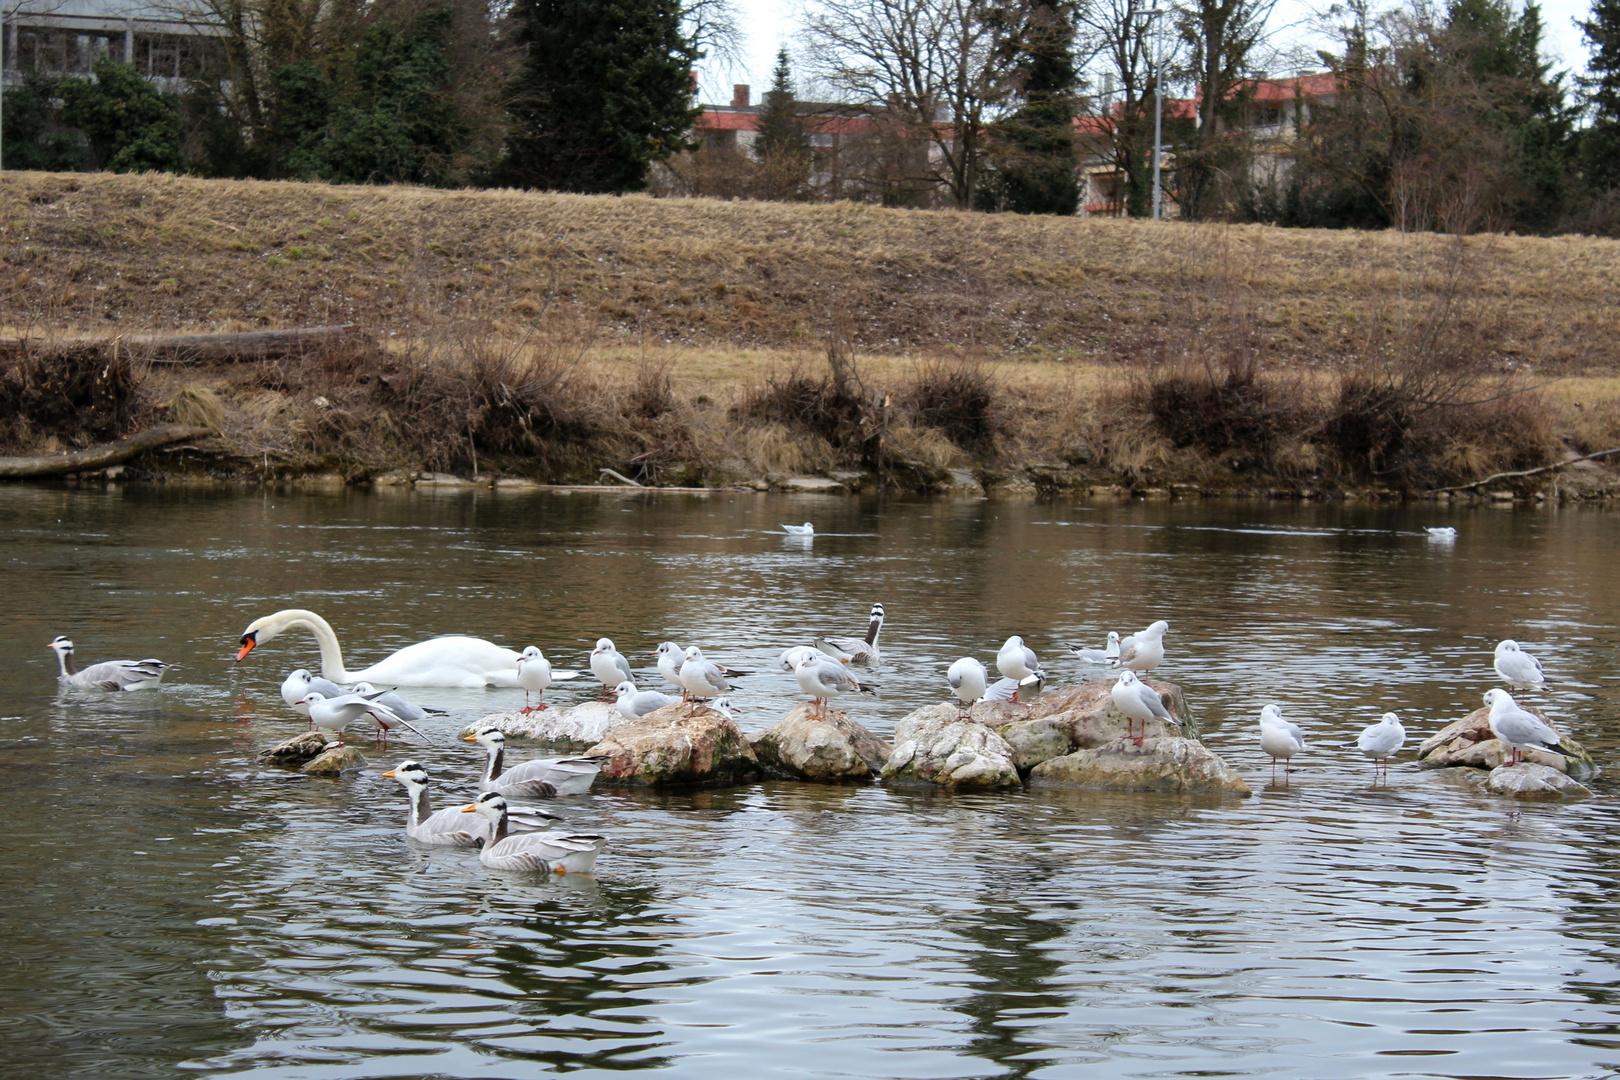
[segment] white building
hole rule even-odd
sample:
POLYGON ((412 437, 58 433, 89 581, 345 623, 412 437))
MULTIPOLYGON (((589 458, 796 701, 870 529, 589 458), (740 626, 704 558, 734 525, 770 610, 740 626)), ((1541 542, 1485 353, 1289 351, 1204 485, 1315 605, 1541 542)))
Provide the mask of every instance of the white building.
POLYGON ((145 3, 115 0, 0 0, 3 31, 0 35, 0 72, 6 86, 19 84, 29 72, 55 76, 88 76, 96 59, 105 55, 135 66, 162 89, 179 92, 187 80, 217 68, 222 60, 221 40, 223 32, 205 5, 195 0, 161 0, 145 3))

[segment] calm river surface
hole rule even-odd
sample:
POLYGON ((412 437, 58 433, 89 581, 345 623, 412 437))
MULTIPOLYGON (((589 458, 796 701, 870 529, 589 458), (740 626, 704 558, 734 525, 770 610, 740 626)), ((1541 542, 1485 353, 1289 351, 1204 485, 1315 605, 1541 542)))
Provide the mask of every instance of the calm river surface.
MULTIPOLYGON (((1599 1077, 1620 1071, 1620 813, 1618 516, 1605 510, 1391 509, 1224 503, 1093 507, 1013 502, 886 502, 762 496, 275 495, 0 487, 0 775, 7 826, 0 833, 0 1072, 7 1076, 507 1077, 648 1070, 672 1077, 1599 1077), (355 779, 319 780, 260 766, 257 751, 303 728, 276 692, 287 670, 319 664, 312 638, 289 632, 233 667, 235 640, 251 618, 293 605, 325 614, 357 667, 434 633, 474 633, 578 667, 598 635, 641 660, 663 638, 700 643, 712 658, 767 670, 777 650, 821 632, 858 633, 873 600, 888 608, 880 698, 853 704, 853 716, 885 735, 914 706, 942 699, 948 662, 1022 632, 1062 683, 1092 676, 1055 644, 1170 620, 1165 676, 1184 685, 1211 744, 1257 789, 1248 801, 1026 793, 964 796, 779 782, 662 796, 604 790, 565 803, 570 825, 611 835, 596 878, 539 879, 486 871, 470 853, 416 848, 403 838, 404 792, 378 772, 415 756, 439 779, 439 806, 472 791, 481 759, 450 733, 522 692, 425 690, 409 695, 452 711, 430 725, 439 746, 402 741, 355 779), (1391 707, 1418 737, 1473 708, 1491 683, 1491 646, 1511 635, 1540 656, 1557 686, 1540 697, 1549 714, 1614 770, 1581 805, 1513 805, 1464 779, 1396 765, 1384 790, 1360 756, 1335 747, 1391 707), (58 694, 48 639, 72 636, 81 662, 154 655, 179 665, 155 694, 58 694), (1288 788, 1270 787, 1254 718, 1267 700, 1301 721, 1312 744, 1288 788), (809 518, 819 534, 806 546, 771 531, 809 518), (1422 525, 1457 526, 1455 545, 1430 543, 1422 525)), ((799 696, 789 676, 771 673, 737 695, 745 730, 771 725, 799 696)), ((584 679, 551 696, 563 702, 592 692, 584 679)))

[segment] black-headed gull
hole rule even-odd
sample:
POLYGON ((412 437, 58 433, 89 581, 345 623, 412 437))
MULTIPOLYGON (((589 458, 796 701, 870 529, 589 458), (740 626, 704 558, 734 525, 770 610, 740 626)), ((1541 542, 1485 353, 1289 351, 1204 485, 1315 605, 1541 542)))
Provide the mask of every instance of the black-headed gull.
POLYGON ((1441 542, 1448 542, 1455 541, 1458 532, 1454 527, 1446 526, 1440 527, 1426 527, 1425 531, 1429 539, 1441 542))
POLYGON ((480 783, 481 790, 499 792, 509 797, 542 798, 583 794, 588 792, 601 767, 609 759, 604 756, 585 756, 528 760, 508 769, 504 768, 505 735, 494 726, 484 726, 463 740, 478 743, 488 751, 488 762, 480 783))
POLYGON ((680 671, 681 683, 692 698, 703 700, 716 698, 730 691, 732 687, 721 666, 704 658, 699 647, 694 645, 686 649, 680 671))
POLYGON ((1360 752, 1375 763, 1375 778, 1381 772, 1387 782, 1388 761, 1395 756, 1403 746, 1406 738, 1406 732, 1396 713, 1385 712, 1379 722, 1365 728, 1358 737, 1356 746, 1360 752))
POLYGON ((1494 735, 1512 750, 1512 764, 1518 764, 1522 750, 1541 749, 1557 752, 1562 739, 1558 732, 1538 717, 1519 706, 1505 689, 1493 688, 1484 695, 1484 702, 1490 708, 1489 725, 1494 735))
POLYGON ((971 717, 971 705, 984 696, 987 690, 987 674, 984 665, 974 657, 962 657, 951 664, 947 674, 948 682, 958 701, 959 717, 971 717))
POLYGON ((588 874, 593 870, 598 854, 607 847, 607 838, 599 834, 571 833, 557 831, 512 833, 508 801, 498 792, 487 792, 474 803, 462 808, 463 813, 478 813, 489 820, 491 840, 480 850, 480 862, 492 868, 504 870, 588 874))
POLYGON ((1019 680, 1004 677, 989 685, 981 699, 988 702, 1009 702, 1028 703, 1039 697, 1044 687, 1045 679, 1044 672, 1038 672, 1019 680))
POLYGON ((786 534, 796 536, 814 536, 814 525, 810 522, 806 522, 801 525, 797 525, 782 523, 781 527, 786 534))
POLYGON ((878 639, 885 616, 883 605, 876 602, 871 608, 868 628, 864 638, 825 636, 816 638, 816 646, 828 655, 841 662, 870 665, 880 663, 878 639))
POLYGON ((824 655, 820 650, 811 646, 792 646, 782 651, 779 655, 778 662, 781 669, 791 674, 796 672, 800 661, 805 657, 813 657, 824 655))
MULTIPOLYGON (((434 846, 480 847, 490 835, 484 819, 469 819, 456 807, 432 811, 428 791, 430 780, 426 770, 419 762, 407 761, 379 775, 386 778, 393 778, 406 788, 411 803, 406 829, 407 836, 421 843, 434 846)), ((512 807, 511 828, 531 830, 547 828, 560 817, 534 807, 512 807)))
POLYGON ((796 678, 802 690, 813 697, 812 714, 825 719, 828 699, 837 694, 850 693, 876 693, 875 687, 858 681, 842 663, 824 656, 802 658, 796 671, 796 678))
POLYGON ((1506 638, 1495 647, 1493 668, 1503 680, 1513 687, 1539 687, 1546 682, 1541 663, 1532 655, 1523 651, 1516 641, 1506 638))
POLYGON ((1177 727, 1182 723, 1168 711, 1159 693, 1138 678, 1134 671, 1128 669, 1123 671, 1111 691, 1111 697, 1114 704, 1128 719, 1127 739, 1133 739, 1137 745, 1141 745, 1146 736, 1146 723, 1150 720, 1157 719, 1177 727), (1143 725, 1142 736, 1134 735, 1132 724, 1139 720, 1143 725))
POLYGON ((1109 631, 1105 649, 1094 649, 1066 641, 1059 642, 1077 658, 1091 663, 1102 664, 1109 664, 1121 654, 1121 637, 1117 631, 1109 631))
POLYGON ((82 670, 75 670, 73 655, 74 645, 67 637, 59 635, 46 646, 55 652, 59 661, 59 682, 83 689, 95 689, 117 691, 135 691, 158 687, 167 664, 157 659, 108 661, 95 664, 82 670))
POLYGON ((626 681, 634 682, 634 676, 627 659, 621 654, 617 652, 612 641, 604 637, 597 640, 590 656, 590 667, 592 672, 602 685, 601 701, 607 701, 610 690, 621 682, 626 681))
POLYGON ((655 691, 638 691, 634 683, 627 680, 619 684, 615 689, 617 710, 622 716, 632 720, 637 719, 666 706, 680 702, 681 698, 655 691))
POLYGON ((431 715, 446 715, 444 710, 423 707, 408 701, 391 691, 386 690, 379 692, 369 682, 359 682, 354 685, 352 692, 369 698, 390 709, 404 721, 420 721, 431 715))
MULTIPOLYGON (((1033 675, 1045 677, 1035 653, 1025 646, 1023 638, 1016 634, 1007 639, 997 654, 996 665, 1002 675, 1022 684, 1024 680, 1033 675)), ((1018 694, 1016 689, 1011 701, 1018 702, 1018 694)))
POLYGON ((314 726, 322 730, 335 732, 339 743, 343 743, 343 731, 349 724, 369 715, 377 726, 376 733, 378 742, 383 745, 392 726, 396 723, 415 733, 426 742, 432 742, 427 736, 378 700, 382 696, 381 692, 368 696, 350 692, 330 699, 318 691, 308 691, 301 703, 308 706, 310 718, 314 726))
POLYGON ((1150 671, 1164 660, 1163 638, 1169 627, 1165 620, 1157 620, 1143 630, 1122 640, 1118 657, 1113 662, 1113 667, 1130 669, 1140 674, 1150 671))
POLYGON ((341 686, 322 677, 314 676, 306 669, 296 669, 289 674, 280 686, 280 693, 283 701, 297 712, 308 717, 310 708, 303 700, 306 694, 314 690, 329 699, 340 697, 349 692, 341 686))
POLYGON ((1272 759, 1274 781, 1276 760, 1282 759, 1285 764, 1285 781, 1290 772, 1292 757, 1304 750, 1306 746, 1302 731, 1298 725, 1284 718, 1278 706, 1272 703, 1263 707, 1260 718, 1261 747, 1272 759))
POLYGON ((537 646, 528 646, 523 650, 518 662, 517 685, 525 690, 525 706, 521 712, 527 714, 548 709, 543 700, 543 693, 553 682, 552 666, 537 646), (537 704, 529 706, 530 693, 537 695, 537 704))

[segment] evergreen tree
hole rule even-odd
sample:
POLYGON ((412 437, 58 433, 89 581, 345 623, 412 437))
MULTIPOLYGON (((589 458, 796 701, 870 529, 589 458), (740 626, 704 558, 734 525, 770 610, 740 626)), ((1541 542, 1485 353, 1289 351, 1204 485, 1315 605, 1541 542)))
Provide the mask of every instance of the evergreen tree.
POLYGON ((1076 211, 1080 195, 1074 125, 1078 77, 1073 60, 1074 32, 1072 13, 1064 0, 1030 8, 1007 46, 1016 53, 1010 72, 1022 102, 1012 114, 992 125, 990 132, 989 173, 982 181, 975 200, 979 208, 1019 213, 1071 215, 1076 211))
POLYGON ((811 157, 807 132, 795 98, 787 50, 779 50, 771 88, 763 96, 753 153, 759 165, 759 193, 767 198, 792 199, 804 194, 811 157))
POLYGON ((617 194, 644 189, 649 165, 688 147, 687 135, 702 110, 693 105, 691 69, 700 52, 682 30, 679 0, 518 0, 513 12, 518 42, 525 54, 513 94, 504 179, 520 187, 617 194))
POLYGON ((114 172, 177 171, 183 167, 177 98, 174 94, 161 93, 131 65, 122 64, 103 54, 92 65, 95 80, 65 79, 60 85, 62 123, 79 129, 86 135, 94 167, 114 172))
POLYGON ((6 88, 0 138, 3 142, 3 160, 6 168, 16 170, 75 171, 85 168, 86 151, 77 133, 61 126, 58 80, 31 71, 25 73, 21 85, 6 88))
POLYGON ((1591 50, 1588 76, 1581 80, 1584 99, 1590 113, 1591 125, 1581 133, 1579 155, 1588 186, 1598 192, 1620 191, 1620 0, 1593 0, 1591 17, 1580 24, 1591 50))

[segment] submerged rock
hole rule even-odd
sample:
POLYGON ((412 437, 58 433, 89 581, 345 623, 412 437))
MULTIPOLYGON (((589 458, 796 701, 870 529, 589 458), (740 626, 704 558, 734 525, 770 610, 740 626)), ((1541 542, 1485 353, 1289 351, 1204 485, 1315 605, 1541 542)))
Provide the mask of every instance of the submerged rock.
POLYGON ((1148 736, 1139 747, 1133 739, 1121 739, 1098 748, 1086 749, 1046 761, 1034 767, 1029 776, 1030 785, 1109 791, 1155 791, 1179 793, 1227 793, 1246 796, 1252 793, 1246 782, 1217 755, 1198 742, 1185 738, 1148 736))
POLYGON ((299 767, 317 758, 326 748, 328 744, 326 736, 318 731, 306 731, 260 752, 260 756, 272 764, 284 767, 299 767))
POLYGON ((760 763, 747 739, 731 718, 697 703, 674 703, 636 720, 623 722, 585 753, 611 758, 598 775, 602 782, 641 786, 735 783, 760 772, 760 763))
POLYGON ((548 742, 589 745, 601 741, 608 733, 627 721, 612 702, 590 701, 571 706, 549 706, 543 710, 527 714, 517 711, 492 714, 461 730, 464 736, 486 726, 496 727, 509 737, 522 737, 548 742))
POLYGON ((1546 765, 1526 762, 1515 765, 1505 765, 1494 769, 1489 775, 1487 786, 1492 792, 1526 800, 1550 800, 1593 797, 1593 792, 1578 781, 1559 770, 1546 765))
MULTIPOLYGON (((1107 745, 1127 736, 1128 719, 1112 704, 1113 679, 1049 689, 1032 703, 980 702, 972 707, 973 718, 995 728, 1013 750, 1015 763, 1023 773, 1044 761, 1080 750, 1107 745)), ((1146 723, 1145 737, 1189 737, 1196 741, 1198 734, 1179 686, 1167 682, 1143 680, 1160 693, 1170 714, 1183 721, 1183 730, 1157 719, 1146 723)))
POLYGON ((868 779, 882 767, 892 751, 892 747, 852 720, 843 711, 828 707, 825 720, 812 716, 809 702, 795 708, 781 721, 766 731, 748 736, 748 740, 762 766, 769 770, 808 780, 833 781, 868 779))
POLYGON ((941 703, 919 709, 905 716, 896 726, 893 751, 881 769, 884 781, 926 783, 955 787, 1015 787, 1021 783, 1010 746, 993 729, 972 719, 959 719, 955 704, 941 703))
MULTIPOLYGON (((1510 756, 1509 750, 1489 729, 1489 708, 1479 708, 1462 719, 1447 725, 1418 747, 1418 764, 1423 768, 1468 767, 1495 770, 1510 756)), ((1521 753, 1521 761, 1545 766, 1580 780, 1594 777, 1601 771, 1583 747, 1560 732, 1559 753, 1535 749, 1521 753)), ((1556 728, 1538 709, 1519 703, 1525 708, 1556 728)))
POLYGON ((330 746, 313 760, 303 767, 303 772, 310 775, 336 776, 363 768, 367 763, 360 751, 351 745, 330 746))

